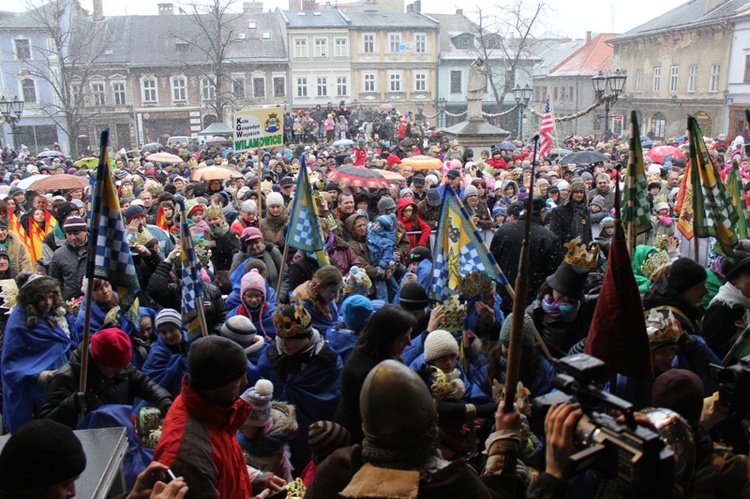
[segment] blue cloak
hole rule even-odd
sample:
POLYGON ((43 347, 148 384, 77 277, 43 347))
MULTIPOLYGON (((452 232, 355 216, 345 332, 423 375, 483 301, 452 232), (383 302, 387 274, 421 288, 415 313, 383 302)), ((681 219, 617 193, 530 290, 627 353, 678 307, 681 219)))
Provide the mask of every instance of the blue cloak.
MULTIPOLYGON (((482 390, 482 385, 476 383, 471 380, 472 376, 468 376, 461 365, 457 363, 457 366, 461 373, 461 379, 464 383, 466 390, 464 395, 461 401, 477 405, 492 402, 491 396, 486 393, 482 390)), ((422 353, 408 366, 414 371, 421 369, 426 363, 424 359, 424 353, 422 353)), ((470 371, 475 374, 478 371, 477 367, 470 365, 470 371)))
POLYGON ((183 340, 186 346, 184 353, 174 353, 163 341, 159 335, 150 351, 147 359, 141 368, 141 372, 146 375, 169 392, 172 396, 176 397, 181 392, 182 379, 187 372, 187 352, 189 348, 189 344, 187 340, 187 333, 183 330, 183 340))
POLYGON ((331 349, 338 354, 344 364, 359 340, 359 336, 349 329, 343 328, 339 329, 335 327, 328 330, 325 335, 326 340, 331 349))
MULTIPOLYGON (((272 339, 276 337, 275 327, 273 323, 273 315, 276 310, 276 304, 267 300, 262 308, 255 311, 247 311, 249 315, 241 314, 247 316, 252 322, 256 329, 256 332, 267 339, 272 339)), ((242 304, 239 304, 229 311, 226 316, 226 321, 237 314, 242 304)))
MULTIPOLYGON (((93 300, 91 308, 90 329, 90 334, 97 332, 103 327, 106 314, 97 302, 93 300)), ((76 329, 82 337, 84 333, 85 310, 87 299, 86 297, 81 303, 76 319, 75 324, 76 329)), ((117 327, 130 335, 135 328, 133 324, 120 313, 119 315, 117 327)))

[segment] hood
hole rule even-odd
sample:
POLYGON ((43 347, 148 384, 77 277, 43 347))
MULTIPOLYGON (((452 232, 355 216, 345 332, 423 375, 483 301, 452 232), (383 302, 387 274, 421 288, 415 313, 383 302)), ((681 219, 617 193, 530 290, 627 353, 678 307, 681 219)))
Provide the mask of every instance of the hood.
POLYGON ((515 180, 509 179, 505 179, 502 183, 502 196, 505 197, 505 189, 510 185, 514 187, 515 189, 515 196, 518 196, 519 192, 519 188, 517 183, 515 180))
POLYGON ((416 203, 412 200, 407 198, 403 198, 398 200, 397 205, 398 218, 402 218, 402 213, 404 209, 408 206, 412 206, 415 215, 417 212, 417 207, 416 203))

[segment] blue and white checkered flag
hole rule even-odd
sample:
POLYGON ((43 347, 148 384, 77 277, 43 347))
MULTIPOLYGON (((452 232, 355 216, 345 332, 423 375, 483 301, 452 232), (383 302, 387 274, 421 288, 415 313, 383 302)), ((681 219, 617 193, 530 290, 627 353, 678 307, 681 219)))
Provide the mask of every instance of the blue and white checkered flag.
POLYGON ((194 251, 192 237, 188 222, 184 201, 179 200, 181 215, 181 257, 182 273, 181 284, 182 296, 181 307, 183 326, 187 333, 189 341, 199 337, 202 333, 201 323, 196 299, 202 298, 202 287, 196 262, 196 256, 194 251))
POLYGON ((300 168, 297 181, 297 185, 286 238, 286 243, 289 247, 294 248, 312 255, 322 266, 330 263, 325 247, 318 218, 317 206, 314 201, 306 167, 306 153, 300 159, 300 168))

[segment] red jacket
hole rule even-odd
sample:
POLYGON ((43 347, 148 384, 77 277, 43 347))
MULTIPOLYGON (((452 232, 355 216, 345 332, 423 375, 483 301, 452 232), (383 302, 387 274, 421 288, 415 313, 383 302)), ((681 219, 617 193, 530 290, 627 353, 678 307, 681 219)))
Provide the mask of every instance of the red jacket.
POLYGON ((410 246, 410 250, 417 246, 422 246, 429 247, 429 241, 431 230, 430 226, 423 220, 419 217, 416 203, 412 200, 407 198, 402 198, 397 201, 398 220, 404 225, 407 232, 421 231, 419 235, 408 235, 410 246), (413 210, 411 218, 405 219, 402 217, 403 209, 408 206, 412 206, 413 210))
POLYGON ((492 158, 488 159, 487 161, 487 165, 488 165, 497 170, 497 169, 508 170, 508 167, 506 162, 502 157, 497 160, 495 160, 493 156, 492 158))
POLYGON ((239 398, 228 408, 204 399, 189 387, 183 379, 182 392, 175 400, 167 415, 159 442, 154 452, 154 459, 168 466, 176 476, 182 476, 190 487, 187 497, 206 498, 245 499, 252 497, 252 487, 243 454, 235 435, 250 414, 251 405, 239 398))

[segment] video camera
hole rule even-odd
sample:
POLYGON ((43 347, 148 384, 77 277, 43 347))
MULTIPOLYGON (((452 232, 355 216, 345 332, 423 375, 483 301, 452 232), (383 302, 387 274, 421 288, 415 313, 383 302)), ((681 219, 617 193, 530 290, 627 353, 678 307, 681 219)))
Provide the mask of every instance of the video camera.
POLYGON ((584 413, 575 430, 575 441, 578 452, 571 456, 564 470, 566 477, 570 478, 584 470, 591 469, 609 479, 620 478, 631 485, 635 492, 649 496, 658 495, 670 497, 674 482, 674 453, 665 444, 657 433, 646 427, 637 425, 632 404, 602 390, 600 383, 609 379, 609 372, 605 364, 600 360, 585 354, 578 354, 562 358, 555 363, 560 374, 553 379, 552 383, 559 391, 534 399, 532 422, 535 433, 542 434, 545 419, 551 404, 572 401, 579 403, 584 413), (604 411, 608 409, 617 410, 625 416, 625 423, 619 423, 604 411))
POLYGON ((721 403, 730 408, 743 418, 750 414, 750 354, 739 361, 739 362, 728 367, 724 367, 719 365, 711 364, 709 371, 709 377, 713 380, 719 382, 719 399, 721 403))

